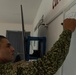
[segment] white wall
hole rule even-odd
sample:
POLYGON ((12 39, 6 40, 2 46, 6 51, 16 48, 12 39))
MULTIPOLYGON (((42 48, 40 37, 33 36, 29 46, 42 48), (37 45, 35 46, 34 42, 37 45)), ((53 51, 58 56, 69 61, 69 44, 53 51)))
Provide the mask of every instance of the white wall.
POLYGON ((48 27, 48 29, 47 36, 48 34, 47 39, 47 49, 48 51, 57 40, 58 40, 59 36, 63 30, 63 26, 61 24, 63 21, 63 14, 62 14, 59 16, 52 22, 51 23, 48 27))
MULTIPOLYGON (((43 14, 44 16, 45 17, 52 8, 52 0, 42 0, 42 2, 40 6, 36 17, 34 21, 34 24, 33 31, 35 27, 41 18, 43 14)), ((33 35, 37 36, 38 32, 38 30, 36 30, 33 35)))
POLYGON ((61 0, 57 6, 53 9, 50 10, 45 19, 47 24, 49 21, 54 19, 54 17, 55 17, 62 12, 63 12, 66 7, 74 1, 75 0, 61 0))
MULTIPOLYGON (((57 40, 58 40, 59 36, 63 30, 63 25, 62 27, 61 22, 63 22, 63 14, 62 14, 56 18, 48 27, 48 29, 47 36, 48 34, 47 39, 47 50, 51 50, 50 49, 57 40)), ((56 74, 54 75, 61 75, 61 67, 56 74)))
POLYGON ((36 17, 34 21, 34 27, 32 28, 36 28, 35 27, 40 19, 41 19, 42 15, 44 15, 44 17, 46 20, 48 22, 50 18, 51 18, 57 14, 58 12, 64 8, 66 8, 66 6, 67 6, 72 2, 75 0, 61 0, 57 6, 56 6, 54 10, 52 8, 52 1, 54 0, 42 0, 42 2, 37 13, 36 17))
MULTIPOLYGON (((57 5, 54 10, 52 9, 52 2, 53 0, 42 0, 42 3, 41 4, 38 12, 34 22, 34 28, 33 28, 33 31, 39 20, 39 21, 43 14, 45 18, 45 22, 48 23, 51 20, 52 21, 51 24, 48 26, 48 30, 47 30, 47 50, 49 50, 51 46, 52 47, 52 46, 59 37, 59 36, 63 29, 61 25, 61 22, 63 22, 63 14, 62 14, 58 16, 58 14, 60 14, 70 3, 73 2, 74 0, 61 0, 58 5, 57 5), (57 16, 58 16, 58 17, 57 16), (56 17, 57 17, 57 18, 56 17), (55 18, 56 18, 56 19, 55 18)), ((59 71, 55 75, 62 75, 62 69, 59 69, 59 71)), ((33 34, 34 36, 38 36, 38 29, 34 32, 34 34, 33 34)), ((65 69, 65 68, 64 68, 65 69)), ((65 74, 64 74, 65 75, 65 74)), ((67 75, 67 74, 66 74, 67 75)), ((72 74, 71 75, 72 75, 72 74)))
MULTIPOLYGON (((22 25, 21 24, 17 24, 5 23, 0 23, 0 35, 2 35, 6 36, 6 30, 7 30, 20 31, 22 31, 22 25)), ((25 29, 26 31, 30 31, 32 34, 32 25, 25 25, 25 29)))

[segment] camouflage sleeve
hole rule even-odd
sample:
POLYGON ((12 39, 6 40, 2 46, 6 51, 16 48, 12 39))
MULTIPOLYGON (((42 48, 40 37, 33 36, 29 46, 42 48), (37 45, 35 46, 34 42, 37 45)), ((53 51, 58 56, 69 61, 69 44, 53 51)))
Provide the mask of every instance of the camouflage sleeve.
POLYGON ((18 75, 54 75, 61 66, 65 59, 68 53, 71 39, 72 32, 69 30, 65 30, 65 32, 64 30, 60 36, 59 40, 55 43, 51 49, 51 50, 48 51, 46 55, 41 58, 40 58, 36 61, 32 62, 29 66, 29 62, 26 66, 27 67, 21 68, 23 67, 19 65, 18 70, 17 68, 18 75))
POLYGON ((65 32, 64 30, 60 36, 59 40, 55 43, 51 49, 51 50, 48 51, 46 55, 41 58, 40 57, 37 61, 31 62, 26 62, 24 61, 20 63, 14 65, 10 63, 4 64, 0 63, 0 75, 54 75, 60 67, 64 61, 68 53, 70 44, 71 36, 72 32, 68 30, 65 30, 65 32))
POLYGON ((33 68, 35 69, 34 72, 35 74, 33 75, 54 75, 61 66, 65 59, 69 51, 69 49, 71 38, 72 32, 69 30, 65 30, 65 32, 64 30, 60 36, 59 40, 55 43, 51 49, 51 50, 48 51, 46 55, 42 58, 39 59, 33 63, 33 68))
POLYGON ((11 63, 0 63, 0 75, 17 75, 17 71, 14 67, 13 69, 13 64, 11 63))

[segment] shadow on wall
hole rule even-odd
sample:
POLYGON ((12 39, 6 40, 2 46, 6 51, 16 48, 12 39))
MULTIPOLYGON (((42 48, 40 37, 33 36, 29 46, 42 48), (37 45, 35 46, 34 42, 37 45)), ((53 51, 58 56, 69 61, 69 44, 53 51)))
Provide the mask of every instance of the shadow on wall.
POLYGON ((47 37, 47 28, 45 26, 41 25, 38 30, 38 37, 47 37))

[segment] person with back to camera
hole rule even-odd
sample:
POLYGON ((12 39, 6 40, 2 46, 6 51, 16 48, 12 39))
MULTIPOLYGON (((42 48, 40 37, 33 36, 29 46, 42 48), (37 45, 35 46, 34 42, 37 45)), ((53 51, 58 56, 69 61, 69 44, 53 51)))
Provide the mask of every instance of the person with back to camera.
POLYGON ((58 40, 59 41, 56 41, 52 48, 45 54, 47 55, 44 55, 41 59, 40 57, 37 61, 33 61, 29 62, 31 61, 25 62, 27 61, 22 61, 18 63, 14 63, 10 62, 13 60, 14 53, 14 49, 10 43, 7 38, 1 35, 0 36, 0 75, 54 75, 57 71, 62 65, 64 61, 66 58, 67 54, 68 54, 71 41, 71 38, 72 34, 76 27, 76 19, 71 19, 67 18, 69 19, 65 19, 63 23, 63 31, 58 40))

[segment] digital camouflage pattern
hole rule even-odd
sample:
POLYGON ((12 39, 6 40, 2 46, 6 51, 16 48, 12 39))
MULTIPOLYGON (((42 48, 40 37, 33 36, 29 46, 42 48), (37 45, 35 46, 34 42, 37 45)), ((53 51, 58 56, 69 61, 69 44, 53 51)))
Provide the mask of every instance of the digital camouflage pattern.
POLYGON ((64 30, 60 36, 59 40, 55 43, 51 49, 52 50, 49 50, 45 56, 41 58, 40 58, 36 61, 29 62, 25 62, 23 61, 15 64, 13 63, 0 63, 0 75, 54 75, 61 66, 65 59, 69 51, 69 49, 71 38, 72 32, 69 30, 64 30))

